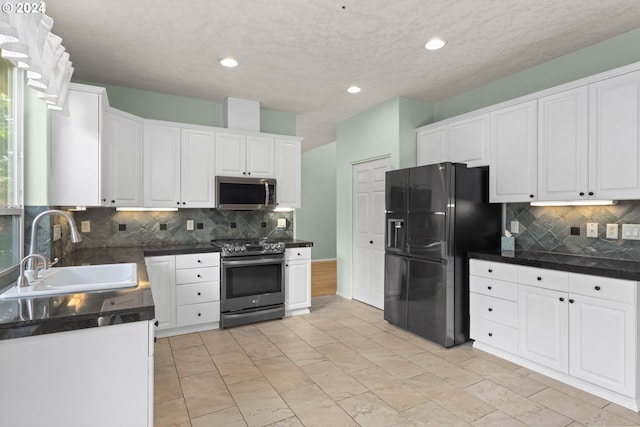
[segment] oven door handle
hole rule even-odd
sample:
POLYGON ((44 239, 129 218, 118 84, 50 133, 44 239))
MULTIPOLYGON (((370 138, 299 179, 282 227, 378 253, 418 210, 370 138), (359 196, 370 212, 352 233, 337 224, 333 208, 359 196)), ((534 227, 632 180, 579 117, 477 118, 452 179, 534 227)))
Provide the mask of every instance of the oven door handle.
POLYGON ((265 181, 264 183, 265 191, 265 207, 268 207, 269 205, 269 192, 270 194, 268 182, 265 181))
POLYGON ((284 258, 271 258, 269 259, 263 259, 241 260, 223 260, 223 266, 251 265, 272 264, 284 262, 284 258))

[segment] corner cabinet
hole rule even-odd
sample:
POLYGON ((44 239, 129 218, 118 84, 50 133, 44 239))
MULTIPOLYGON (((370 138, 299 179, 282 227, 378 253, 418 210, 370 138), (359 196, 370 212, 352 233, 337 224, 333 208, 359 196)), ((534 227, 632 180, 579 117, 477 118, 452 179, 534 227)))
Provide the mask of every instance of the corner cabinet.
POLYGON ((276 162, 276 173, 277 195, 276 193, 278 207, 293 208, 301 208, 301 141, 298 139, 282 139, 276 138, 275 142, 276 162))
POLYGON ((285 252, 285 311, 287 316, 309 313, 309 308, 311 305, 311 248, 288 248, 285 252))
POLYGON ((490 114, 490 145, 489 194, 490 202, 507 203, 537 201, 537 101, 535 100, 494 111, 490 114))
POLYGON ((636 358, 638 351, 638 314, 639 300, 636 281, 625 280, 472 259, 470 263, 470 293, 471 337, 476 341, 473 346, 633 410, 640 410, 640 381, 636 358), (489 315, 495 320, 513 307, 498 304, 500 300, 494 299, 485 307, 479 303, 478 294, 485 294, 496 290, 510 296, 517 290, 516 302, 517 320, 507 332, 506 339, 504 325, 486 320, 489 315), (498 273, 504 270, 512 271, 510 278, 517 278, 517 282, 504 282, 498 273), (509 335, 513 329, 516 335, 509 335))

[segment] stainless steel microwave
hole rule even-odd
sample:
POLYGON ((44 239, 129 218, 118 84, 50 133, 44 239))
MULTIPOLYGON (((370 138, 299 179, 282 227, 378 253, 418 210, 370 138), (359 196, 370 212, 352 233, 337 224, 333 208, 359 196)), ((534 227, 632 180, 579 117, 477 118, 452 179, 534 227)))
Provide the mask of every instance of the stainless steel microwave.
POLYGON ((276 208, 276 180, 268 178, 252 178, 230 177, 216 176, 216 206, 218 209, 237 210, 269 210, 276 208))

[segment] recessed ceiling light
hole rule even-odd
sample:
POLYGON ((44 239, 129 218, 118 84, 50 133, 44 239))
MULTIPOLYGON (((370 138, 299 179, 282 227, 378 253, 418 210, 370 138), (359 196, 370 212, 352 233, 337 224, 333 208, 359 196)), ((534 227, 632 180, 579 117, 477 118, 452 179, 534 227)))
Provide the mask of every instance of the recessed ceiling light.
POLYGON ((231 67, 235 67, 239 64, 238 63, 234 58, 228 57, 220 60, 220 64, 226 67, 233 68, 231 67))
POLYGON ((428 50, 437 50, 443 47, 446 43, 442 39, 438 38, 432 38, 425 44, 425 48, 428 50))
POLYGON ((361 88, 357 86, 349 86, 351 87, 347 88, 347 92, 352 94, 359 93, 361 90, 361 88))

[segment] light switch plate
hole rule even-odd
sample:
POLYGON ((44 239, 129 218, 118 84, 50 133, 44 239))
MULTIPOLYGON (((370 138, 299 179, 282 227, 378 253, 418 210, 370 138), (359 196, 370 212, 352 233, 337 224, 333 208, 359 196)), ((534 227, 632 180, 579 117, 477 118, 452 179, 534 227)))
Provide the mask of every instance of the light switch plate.
POLYGON ((61 237, 61 227, 59 224, 55 224, 53 228, 53 240, 56 241, 60 239, 61 237))
POLYGON ((187 220, 187 230, 189 231, 193 231, 194 229, 194 220, 187 220))
POLYGON ((599 237, 598 236, 598 223, 587 223, 586 232, 586 237, 595 238, 599 237))
POLYGON ((609 239, 618 239, 618 231, 619 229, 618 224, 607 224, 606 227, 606 238, 609 239))
POLYGON ((622 239, 633 240, 640 240, 640 224, 622 224, 622 239))
POLYGON ((519 221, 515 220, 512 220, 510 224, 510 232, 516 234, 514 233, 519 233, 519 229, 520 225, 519 221))
POLYGON ((84 233, 89 233, 90 231, 90 221, 81 221, 81 232, 84 233))
POLYGON ((278 218, 277 223, 277 228, 286 228, 286 219, 284 218, 278 218))

